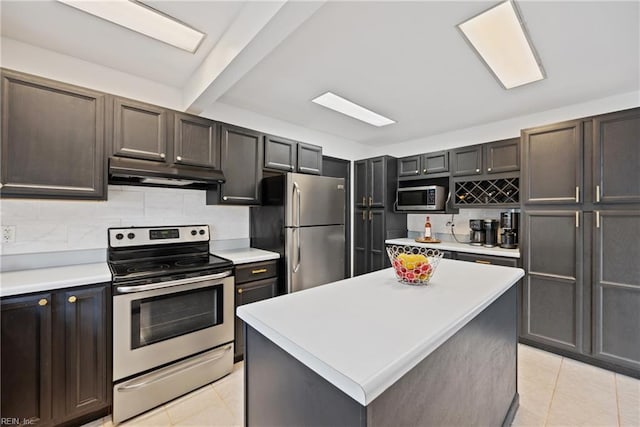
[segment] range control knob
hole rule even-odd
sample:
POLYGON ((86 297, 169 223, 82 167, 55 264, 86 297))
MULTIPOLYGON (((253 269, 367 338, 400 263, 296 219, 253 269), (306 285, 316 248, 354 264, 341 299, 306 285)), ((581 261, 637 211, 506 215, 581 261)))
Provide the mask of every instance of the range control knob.
POLYGON ((124 237, 125 236, 121 233, 119 233, 115 235, 115 238, 118 240, 122 240, 124 237))
POLYGON ((195 230, 191 230, 191 235, 195 236, 197 233, 198 232, 194 229, 195 230))
POLYGON ((128 239, 132 239, 135 238, 135 234, 133 233, 128 233, 127 235, 128 239))
POLYGON ((199 229, 199 234, 202 235, 206 234, 205 233, 205 230, 201 229, 200 231, 199 229))

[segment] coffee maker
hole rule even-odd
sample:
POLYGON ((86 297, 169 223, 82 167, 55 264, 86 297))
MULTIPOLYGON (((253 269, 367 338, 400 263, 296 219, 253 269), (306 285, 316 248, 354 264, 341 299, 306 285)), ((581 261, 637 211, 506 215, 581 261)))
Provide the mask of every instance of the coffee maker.
POLYGON ((500 226, 502 230, 501 237, 501 242, 500 246, 503 248, 514 249, 518 247, 518 234, 520 213, 515 211, 507 211, 501 213, 500 220, 500 226))
POLYGON ((483 246, 488 247, 493 247, 497 246, 498 242, 497 243, 499 221, 491 219, 486 219, 483 221, 483 225, 485 233, 485 241, 483 246))
POLYGON ((479 219, 472 219, 468 222, 471 230, 470 233, 470 245, 480 246, 485 243, 485 232, 484 227, 483 220, 479 219))

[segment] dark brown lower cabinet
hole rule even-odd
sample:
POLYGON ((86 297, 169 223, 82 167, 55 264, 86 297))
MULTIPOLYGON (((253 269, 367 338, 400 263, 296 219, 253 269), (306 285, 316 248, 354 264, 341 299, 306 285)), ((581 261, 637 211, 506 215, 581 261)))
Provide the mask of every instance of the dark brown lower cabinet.
POLYGON ((2 363, 1 367, 2 417, 29 420, 40 426, 58 425, 69 422, 82 423, 107 414, 110 404, 109 390, 110 332, 108 314, 110 307, 110 285, 105 284, 93 286, 61 290, 54 292, 3 298, 1 302, 2 324, 1 329, 2 363))
MULTIPOLYGON (((275 297, 278 293, 277 261, 269 261, 244 264, 236 266, 235 307, 234 312, 239 306, 275 297)), ((244 322, 235 315, 235 350, 234 359, 236 362, 243 359, 244 351, 244 322)))

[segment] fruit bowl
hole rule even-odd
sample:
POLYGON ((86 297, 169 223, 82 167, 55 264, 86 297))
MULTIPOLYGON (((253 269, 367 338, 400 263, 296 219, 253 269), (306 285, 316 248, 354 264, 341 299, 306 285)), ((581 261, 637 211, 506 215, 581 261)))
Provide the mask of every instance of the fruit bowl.
POLYGON ((413 285, 426 285, 434 274, 438 264, 444 255, 440 250, 411 246, 387 245, 386 250, 397 278, 402 283, 413 285))

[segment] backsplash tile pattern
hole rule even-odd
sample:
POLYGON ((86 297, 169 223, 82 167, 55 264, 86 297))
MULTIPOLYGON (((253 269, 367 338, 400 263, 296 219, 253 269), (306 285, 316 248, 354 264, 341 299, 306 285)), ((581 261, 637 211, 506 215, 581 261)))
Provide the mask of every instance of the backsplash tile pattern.
POLYGON ((127 186, 109 186, 108 201, 73 201, 6 199, 0 201, 0 224, 16 226, 15 243, 2 243, 2 255, 94 249, 103 249, 107 247, 107 228, 122 226, 149 226, 207 224, 211 227, 212 240, 249 239, 249 208, 232 206, 206 206, 206 191, 180 189, 127 186))
MULTIPOLYGON (((469 237, 469 219, 492 219, 499 220, 501 212, 509 210, 507 209, 475 209, 460 209, 459 213, 453 216, 454 230, 457 238, 462 241, 468 241, 469 237)), ((424 233, 424 227, 426 216, 429 215, 432 228, 432 233, 450 235, 450 228, 445 225, 452 220, 452 215, 439 213, 436 214, 426 213, 424 214, 408 214, 407 221, 407 227, 409 231, 424 233)))

